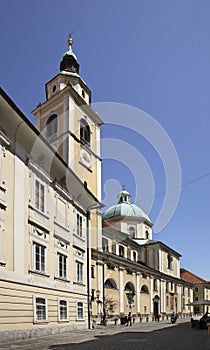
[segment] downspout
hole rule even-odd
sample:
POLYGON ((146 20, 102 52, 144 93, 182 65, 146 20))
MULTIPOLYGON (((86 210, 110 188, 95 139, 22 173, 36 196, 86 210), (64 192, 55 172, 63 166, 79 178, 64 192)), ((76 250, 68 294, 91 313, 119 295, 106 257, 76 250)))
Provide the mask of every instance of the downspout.
POLYGON ((91 318, 90 295, 90 251, 91 253, 90 246, 90 240, 89 233, 90 235, 89 228, 90 212, 91 211, 87 210, 87 223, 86 227, 87 239, 87 294, 88 312, 88 329, 91 329, 91 318))

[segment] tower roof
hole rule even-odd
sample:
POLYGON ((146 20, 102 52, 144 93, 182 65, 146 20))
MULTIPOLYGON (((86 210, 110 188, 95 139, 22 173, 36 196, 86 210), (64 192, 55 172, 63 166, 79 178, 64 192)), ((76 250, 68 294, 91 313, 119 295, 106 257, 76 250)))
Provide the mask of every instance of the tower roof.
POLYGON ((107 220, 116 217, 131 217, 142 218, 150 222, 151 222, 149 217, 148 216, 141 208, 134 204, 130 203, 130 199, 131 197, 130 193, 123 189, 119 194, 118 197, 118 202, 116 205, 112 206, 105 211, 103 215, 103 219, 107 220))
POLYGON ((63 54, 63 58, 60 64, 60 71, 63 72, 68 72, 75 73, 75 75, 78 75, 79 73, 79 63, 77 62, 77 58, 72 49, 73 41, 73 40, 70 33, 70 37, 69 37, 67 42, 68 46, 68 51, 63 54))

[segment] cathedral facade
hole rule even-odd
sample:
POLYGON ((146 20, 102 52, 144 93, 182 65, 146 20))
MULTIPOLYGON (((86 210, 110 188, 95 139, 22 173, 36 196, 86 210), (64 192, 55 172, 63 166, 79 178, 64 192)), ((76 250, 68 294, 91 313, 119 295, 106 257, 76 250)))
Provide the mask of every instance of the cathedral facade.
POLYGON ((128 313, 131 312, 133 317, 133 321, 139 322, 156 320, 158 316, 162 319, 168 319, 173 311, 181 317, 189 317, 193 309, 188 305, 193 298, 192 284, 187 282, 180 278, 180 254, 160 241, 153 240, 152 233, 152 224, 148 215, 144 213, 142 209, 130 202, 130 194, 123 189, 118 196, 118 203, 105 211, 103 217, 103 224, 101 250, 92 249, 92 269, 97 272, 92 274, 93 298, 93 318, 105 320, 109 323, 122 323, 128 313))

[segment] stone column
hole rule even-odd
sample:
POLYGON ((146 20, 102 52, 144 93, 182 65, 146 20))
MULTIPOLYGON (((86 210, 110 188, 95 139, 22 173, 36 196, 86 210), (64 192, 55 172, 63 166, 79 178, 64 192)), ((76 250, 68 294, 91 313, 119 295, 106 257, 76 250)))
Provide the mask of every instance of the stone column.
POLYGON ((138 271, 136 274, 136 296, 137 308, 136 306, 137 313, 140 313, 140 274, 138 271))
POLYGON ((123 272, 124 268, 120 267, 119 268, 119 309, 120 313, 124 313, 124 289, 123 272))

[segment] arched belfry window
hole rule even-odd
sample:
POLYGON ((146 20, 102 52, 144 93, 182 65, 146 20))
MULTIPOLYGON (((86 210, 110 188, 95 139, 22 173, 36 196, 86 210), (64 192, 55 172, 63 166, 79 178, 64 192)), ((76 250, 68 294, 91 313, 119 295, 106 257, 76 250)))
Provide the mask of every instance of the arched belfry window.
POLYGON ((48 140, 57 137, 58 129, 58 118, 56 114, 52 114, 48 119, 46 123, 45 131, 45 135, 48 140))
POLYGON ((82 143, 89 146, 90 144, 90 128, 87 122, 83 117, 80 121, 80 139, 82 143))

